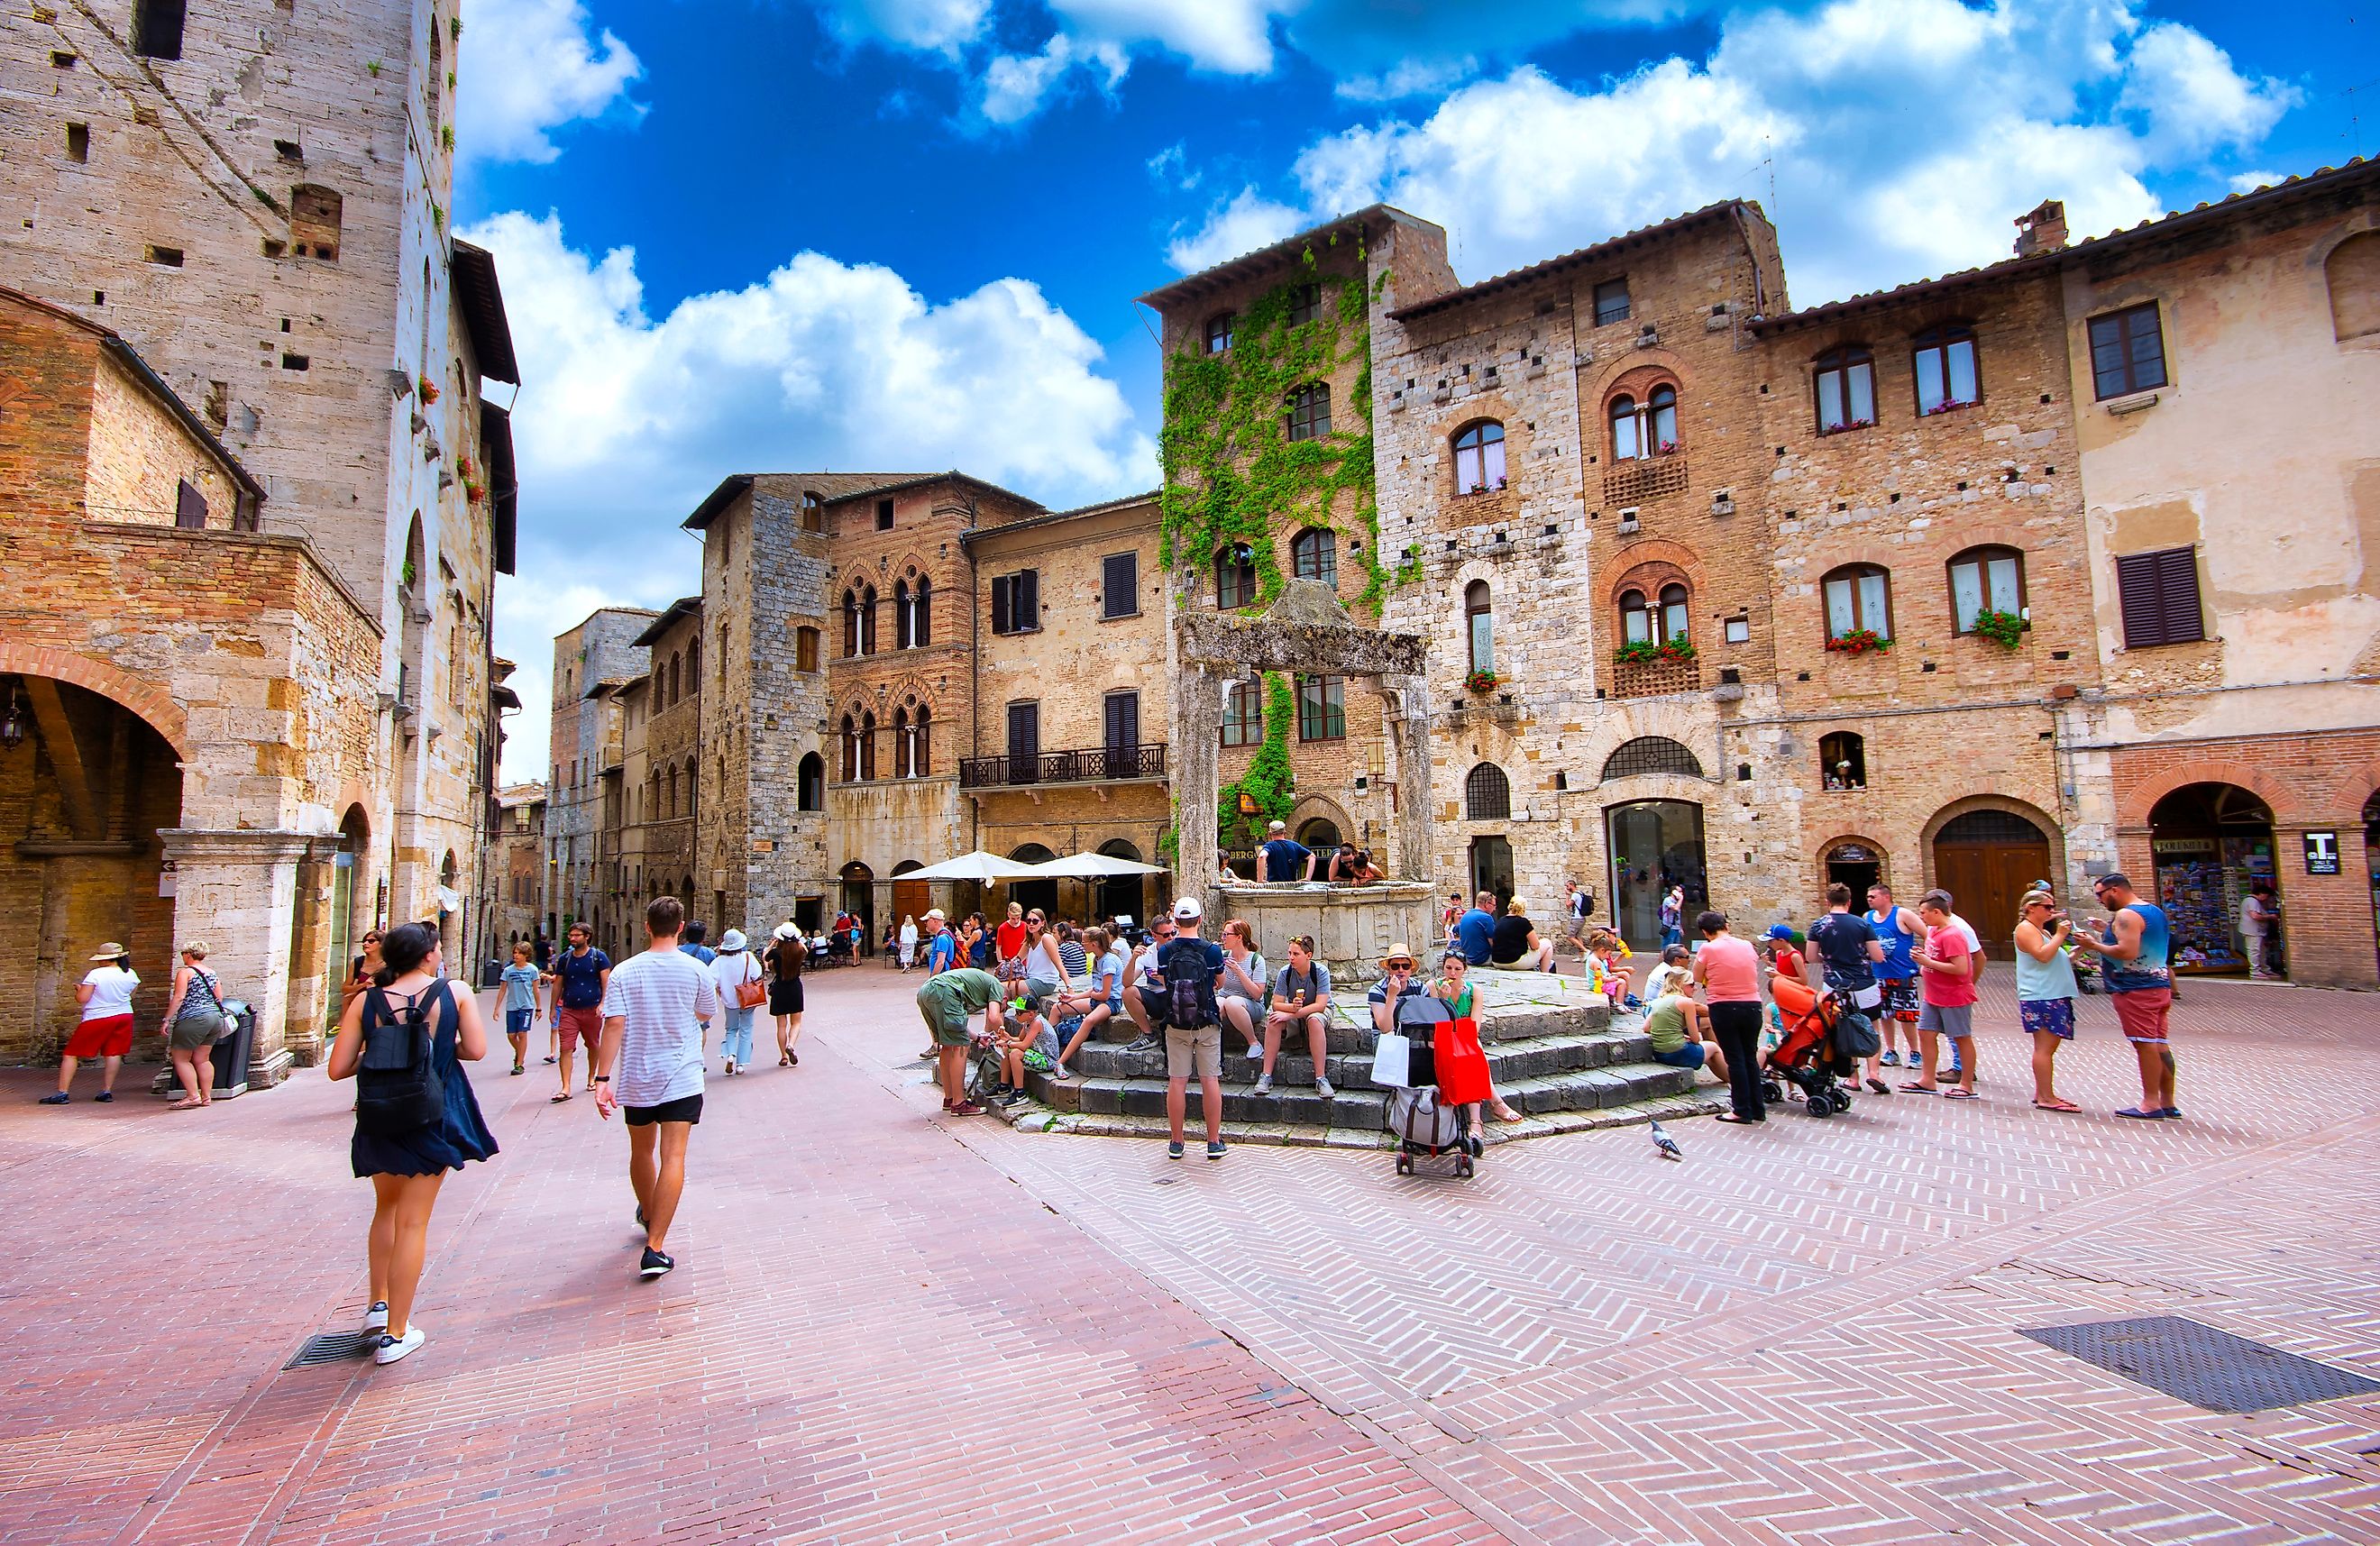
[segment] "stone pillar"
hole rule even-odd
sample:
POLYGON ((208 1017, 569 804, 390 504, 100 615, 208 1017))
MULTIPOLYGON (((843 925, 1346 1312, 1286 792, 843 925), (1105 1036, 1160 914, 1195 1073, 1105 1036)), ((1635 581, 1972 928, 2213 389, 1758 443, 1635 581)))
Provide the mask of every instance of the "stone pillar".
POLYGON ((160 831, 165 858, 176 865, 175 941, 202 940, 210 945, 209 966, 221 974, 227 996, 246 1000, 255 1012, 256 1025, 249 1082, 260 1087, 279 1082, 293 1060, 286 1045, 290 1006, 288 954, 298 898, 298 869, 314 841, 304 834, 281 831, 169 829, 160 831))
POLYGON ((1386 703, 1386 722, 1396 758, 1397 802, 1393 879, 1434 884, 1430 832, 1431 771, 1429 749, 1430 708, 1427 678, 1417 676, 1384 676, 1379 682, 1386 703))
POLYGON ((1222 710, 1221 679, 1200 666, 1184 663, 1177 673, 1172 695, 1173 780, 1177 852, 1174 869, 1182 895, 1211 901, 1219 879, 1217 804, 1220 795, 1219 754, 1222 710))

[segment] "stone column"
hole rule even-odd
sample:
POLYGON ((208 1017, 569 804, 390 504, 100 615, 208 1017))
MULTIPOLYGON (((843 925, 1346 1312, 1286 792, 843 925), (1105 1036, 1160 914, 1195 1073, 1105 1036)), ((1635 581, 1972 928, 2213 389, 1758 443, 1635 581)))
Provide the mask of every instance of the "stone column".
POLYGON ((314 841, 304 834, 282 831, 168 829, 160 832, 164 856, 176 869, 175 941, 202 940, 210 945, 209 966, 220 972, 227 996, 246 1000, 255 1012, 256 1027, 249 1081, 259 1087, 279 1082, 293 1059, 286 1046, 289 1005, 289 956, 296 917, 298 865, 314 841))
POLYGON ((1222 709, 1220 678, 1204 668, 1184 663, 1177 673, 1172 696, 1173 779, 1177 851, 1174 868, 1182 895, 1210 900, 1219 880, 1217 804, 1220 793, 1219 752, 1222 709))
POLYGON ((1388 730, 1396 757, 1397 803, 1393 879, 1434 883, 1430 834, 1431 772, 1429 740, 1430 708, 1427 677, 1399 675, 1380 677, 1388 730))

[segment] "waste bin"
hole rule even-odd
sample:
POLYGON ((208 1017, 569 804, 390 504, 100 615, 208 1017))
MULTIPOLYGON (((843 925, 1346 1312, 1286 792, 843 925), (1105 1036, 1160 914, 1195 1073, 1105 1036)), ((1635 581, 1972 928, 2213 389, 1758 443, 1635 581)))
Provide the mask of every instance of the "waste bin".
POLYGON ((480 984, 480 989, 494 989, 502 986, 505 962, 492 959, 483 963, 480 984))
POLYGON ((233 1098, 246 1092, 249 1087, 249 1066, 255 1030, 255 1016, 251 1007, 242 1000, 230 1000, 224 1003, 225 1011, 235 1017, 238 1025, 233 1034, 218 1037, 211 1049, 214 1068, 214 1099, 233 1098))

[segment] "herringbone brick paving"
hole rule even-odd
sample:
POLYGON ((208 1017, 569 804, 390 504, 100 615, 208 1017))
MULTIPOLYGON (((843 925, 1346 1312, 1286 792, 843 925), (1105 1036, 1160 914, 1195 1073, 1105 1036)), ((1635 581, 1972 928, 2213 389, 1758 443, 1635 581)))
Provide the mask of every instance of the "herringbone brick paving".
MULTIPOLYGON (((2379 1371, 2380 1001, 2256 987, 2194 985, 2176 1016, 2187 1122, 2147 1126, 2033 1112, 2006 981, 1985 985, 1983 1102, 1873 1097, 1828 1123, 1784 1109, 1763 1130, 1676 1124, 1688 1163, 1664 1165, 1637 1128, 1500 1145, 1472 1182, 1393 1177, 1385 1153, 1239 1148, 1220 1165, 1168 1162, 1147 1142, 1029 1134, 934 1116, 905 980, 871 968, 815 979, 804 1068, 713 1083, 671 1278, 637 1285, 620 1132, 492 1063, 477 1080, 506 1153, 449 1181, 419 1316, 432 1341, 395 1369, 278 1369, 308 1332, 350 1324, 359 1306, 365 1188, 346 1176, 341 1095, 316 1077, 208 1113, 30 1105, 38 1077, 0 1077, 0 1160, 18 1205, 0 1220, 8 1404, 0 1413, 0 1540, 35 1541, 1549 1541, 1854 1543, 2380 1541, 2380 1406, 2346 1401, 2234 1418, 2185 1406, 2020 1337, 2018 1327, 2110 1316, 2180 1313, 2364 1372, 2379 1371)), ((2103 1000, 2089 1000, 2060 1086, 2095 1112, 2131 1102, 2130 1064, 2103 1000)))

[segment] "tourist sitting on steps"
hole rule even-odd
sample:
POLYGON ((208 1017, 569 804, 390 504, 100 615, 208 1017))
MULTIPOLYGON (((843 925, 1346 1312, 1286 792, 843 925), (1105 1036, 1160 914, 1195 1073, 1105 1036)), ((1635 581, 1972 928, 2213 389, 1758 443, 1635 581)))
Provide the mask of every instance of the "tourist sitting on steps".
POLYGON ((1415 958, 1404 943, 1393 944, 1378 964, 1383 976, 1372 987, 1366 998, 1375 1031, 1386 1033, 1394 1028, 1397 1003, 1404 998, 1425 992, 1425 986, 1415 976, 1415 958))
POLYGON ((1517 895, 1507 903, 1504 916, 1496 920, 1491 932, 1490 959, 1496 967, 1548 972, 1555 970, 1553 941, 1540 937, 1526 915, 1526 902, 1517 895))
POLYGON ((1269 968, 1265 958, 1254 946, 1252 927, 1245 920, 1233 919, 1223 923, 1221 943, 1224 954, 1223 974, 1218 988, 1217 1004, 1220 1023, 1245 1041, 1251 1061, 1263 1061, 1264 1044, 1259 1026, 1263 1016, 1269 968))
POLYGON ((1336 1092, 1327 1077, 1328 1014, 1331 1000, 1331 979, 1328 967, 1315 958, 1316 943, 1311 936, 1299 936, 1289 942, 1287 965, 1281 969, 1273 984, 1272 1005, 1265 1019, 1261 1071, 1255 1087, 1257 1093, 1269 1093, 1283 1034, 1302 1028, 1315 1067, 1315 1090, 1322 1098, 1332 1098, 1336 1092))
POLYGON ((1707 1068, 1723 1083, 1729 1082, 1727 1060, 1710 1029, 1709 1012, 1694 997, 1694 986, 1689 978, 1647 1003, 1643 1029, 1651 1039, 1653 1060, 1665 1065, 1688 1069, 1707 1068))

